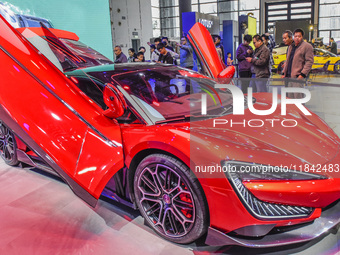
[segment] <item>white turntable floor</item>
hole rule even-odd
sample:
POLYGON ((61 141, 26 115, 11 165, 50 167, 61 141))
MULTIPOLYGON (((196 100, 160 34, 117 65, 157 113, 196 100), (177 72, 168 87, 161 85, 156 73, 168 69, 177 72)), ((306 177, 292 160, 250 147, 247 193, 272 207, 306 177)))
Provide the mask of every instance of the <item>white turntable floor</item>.
POLYGON ((144 221, 137 211, 116 203, 109 203, 100 199, 97 206, 93 209, 76 196, 67 185, 52 176, 41 174, 39 170, 26 168, 9 167, 0 159, 0 254, 8 255, 15 254, 23 254, 27 255, 36 254, 94 254, 98 255, 105 254, 183 254, 305 254, 339 254, 340 238, 340 231, 336 229, 327 235, 311 242, 298 245, 267 249, 252 249, 234 246, 216 247, 210 247, 203 244, 179 245, 170 243, 159 237, 148 227, 144 225, 144 221))

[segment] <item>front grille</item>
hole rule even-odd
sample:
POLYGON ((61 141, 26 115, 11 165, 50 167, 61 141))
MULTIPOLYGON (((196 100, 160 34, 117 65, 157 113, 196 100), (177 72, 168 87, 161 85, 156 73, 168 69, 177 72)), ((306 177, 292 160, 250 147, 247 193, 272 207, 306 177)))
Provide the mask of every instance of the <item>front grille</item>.
POLYGON ((264 202, 256 198, 243 184, 241 180, 236 173, 229 173, 230 178, 229 179, 237 192, 243 203, 247 208, 250 212, 259 218, 273 219, 278 218, 295 218, 306 217, 311 214, 314 208, 309 207, 305 207, 286 205, 272 203, 264 202))

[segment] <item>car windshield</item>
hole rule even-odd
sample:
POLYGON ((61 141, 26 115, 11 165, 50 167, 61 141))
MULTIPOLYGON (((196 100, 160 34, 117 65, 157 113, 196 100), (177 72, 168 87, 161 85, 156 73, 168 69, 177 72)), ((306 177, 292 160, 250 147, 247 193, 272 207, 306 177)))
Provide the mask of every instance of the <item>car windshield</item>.
POLYGON ((228 114, 232 112, 232 95, 228 90, 214 89, 216 82, 204 76, 194 72, 190 72, 181 68, 169 66, 169 67, 152 70, 148 70, 125 74, 120 74, 112 76, 112 80, 120 84, 124 94, 135 102, 154 122, 175 120, 180 119, 203 117, 214 117, 228 114), (202 94, 207 95, 207 115, 202 117, 202 94))
POLYGON ((314 49, 314 55, 323 56, 337 57, 337 55, 333 53, 326 50, 320 49, 314 49))
POLYGON ((78 41, 67 39, 62 39, 56 38, 49 36, 45 36, 41 37, 29 29, 25 29, 21 34, 28 39, 33 45, 38 50, 46 57, 58 68, 63 72, 82 67, 88 67, 100 65, 105 64, 113 64, 113 62, 98 52, 94 50, 86 45, 78 41))
POLYGON ((273 54, 276 55, 282 55, 286 54, 287 50, 288 47, 286 46, 282 46, 284 47, 278 47, 273 49, 273 54))

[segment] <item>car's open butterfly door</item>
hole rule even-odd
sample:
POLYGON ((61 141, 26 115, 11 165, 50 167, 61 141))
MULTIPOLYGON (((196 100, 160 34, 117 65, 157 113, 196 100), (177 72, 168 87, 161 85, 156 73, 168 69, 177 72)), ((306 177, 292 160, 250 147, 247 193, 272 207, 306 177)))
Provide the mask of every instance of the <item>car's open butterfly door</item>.
POLYGON ((63 178, 71 187, 75 193, 91 205, 95 204, 107 182, 114 174, 124 166, 120 128, 117 122, 104 116, 101 108, 82 93, 73 82, 69 79, 25 38, 0 16, 0 120, 6 125, 23 141, 47 164, 63 178))

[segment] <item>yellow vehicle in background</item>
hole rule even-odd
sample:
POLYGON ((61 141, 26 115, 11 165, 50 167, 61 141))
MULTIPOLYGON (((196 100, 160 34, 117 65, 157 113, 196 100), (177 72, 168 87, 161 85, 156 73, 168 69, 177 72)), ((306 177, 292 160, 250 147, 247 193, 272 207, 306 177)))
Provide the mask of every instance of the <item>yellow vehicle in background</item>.
MULTIPOLYGON (((340 74, 340 56, 338 56, 326 50, 317 48, 314 48, 314 64, 312 67, 312 69, 318 68, 322 68, 329 60, 329 63, 327 71, 332 72, 339 74, 340 74)), ((284 47, 278 47, 273 49, 273 56, 274 64, 272 68, 273 70, 277 70, 278 73, 281 73, 284 62, 285 64, 286 58, 287 46, 282 46, 284 47)))
POLYGON ((272 69, 274 72, 276 69, 277 73, 281 73, 283 68, 283 64, 285 63, 286 59, 286 55, 288 47, 289 46, 284 46, 282 47, 278 47, 273 49, 272 54, 274 62, 274 66, 273 64, 272 69))

